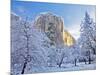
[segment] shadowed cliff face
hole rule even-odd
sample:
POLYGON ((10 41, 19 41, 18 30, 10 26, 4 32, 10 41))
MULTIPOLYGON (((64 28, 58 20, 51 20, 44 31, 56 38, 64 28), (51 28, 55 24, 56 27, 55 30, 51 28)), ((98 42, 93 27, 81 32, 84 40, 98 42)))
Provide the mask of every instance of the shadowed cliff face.
POLYGON ((63 33, 65 33, 64 30, 63 25, 64 27, 64 23, 61 17, 58 16, 51 13, 43 13, 38 16, 36 18, 34 22, 34 26, 40 31, 41 31, 45 32, 47 36, 48 36, 51 41, 51 45, 54 45, 59 47, 60 46, 65 45, 63 44, 70 46, 71 44, 72 46, 74 42, 67 42, 69 41, 73 41, 74 37, 73 39, 71 35, 68 35, 64 36, 63 33))
POLYGON ((10 16, 12 22, 13 21, 19 21, 20 19, 21 18, 17 15, 13 13, 11 13, 11 18, 10 16))

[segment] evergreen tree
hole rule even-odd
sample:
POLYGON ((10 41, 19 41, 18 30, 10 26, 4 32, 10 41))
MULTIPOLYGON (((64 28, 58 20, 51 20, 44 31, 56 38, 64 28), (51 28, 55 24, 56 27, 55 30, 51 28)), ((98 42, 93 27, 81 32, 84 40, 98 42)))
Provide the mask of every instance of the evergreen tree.
POLYGON ((84 53, 85 50, 84 56, 85 55, 86 56, 89 62, 90 65, 91 63, 92 58, 91 60, 91 58, 92 54, 96 54, 96 27, 95 29, 96 26, 92 19, 92 17, 91 19, 89 15, 86 11, 85 16, 85 17, 81 25, 80 24, 81 27, 80 32, 81 30, 81 35, 79 40, 80 42, 79 41, 80 45, 80 46, 84 53))

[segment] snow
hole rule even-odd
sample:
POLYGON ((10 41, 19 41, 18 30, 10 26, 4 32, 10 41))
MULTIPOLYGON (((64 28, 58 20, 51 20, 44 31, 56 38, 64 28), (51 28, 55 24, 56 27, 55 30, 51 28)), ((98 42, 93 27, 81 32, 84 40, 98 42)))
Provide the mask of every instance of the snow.
MULTIPOLYGON (((53 72, 73 71, 86 70, 95 70, 96 68, 96 54, 91 54, 93 53, 88 52, 90 54, 87 54, 87 51, 89 51, 90 47, 90 46, 95 49, 96 47, 96 41, 95 36, 96 38, 95 31, 95 25, 93 23, 87 23, 87 20, 90 21, 90 18, 86 17, 86 21, 83 23, 81 35, 80 39, 76 41, 76 43, 72 46, 71 47, 65 46, 57 47, 50 43, 54 41, 49 38, 48 38, 46 33, 38 30, 39 29, 33 28, 33 25, 26 21, 21 20, 14 18, 13 19, 11 23, 11 58, 11 72, 14 74, 12 75, 32 73, 53 72), (22 73, 23 69, 23 64, 27 62, 27 64, 25 68, 24 69, 24 73, 22 73), (90 30, 92 34, 88 33, 90 30), (91 29, 90 24, 93 28, 91 29), (78 61, 81 59, 83 61, 78 61), (91 62, 89 65, 88 63, 91 61, 91 62), (86 37, 91 37, 89 38, 88 38, 86 37), (89 39, 92 38, 92 41, 91 40, 91 39, 89 39), (84 63, 87 62, 87 64, 84 63), (92 29, 94 30, 93 32, 92 29)), ((87 13, 86 16, 88 16, 87 13)), ((52 29, 51 30, 52 32, 52 29)), ((50 36, 51 38, 51 35, 50 36)))
POLYGON ((67 71, 79 71, 79 70, 95 70, 96 69, 96 64, 94 63, 93 64, 84 64, 84 63, 78 63, 77 66, 74 66, 75 65, 70 63, 69 64, 62 64, 62 67, 60 68, 58 66, 55 67, 55 66, 54 67, 41 67, 41 68, 39 68, 38 69, 35 67, 35 68, 33 68, 33 71, 27 72, 27 75, 28 73, 67 72, 67 71), (35 71, 34 71, 35 70, 35 71))

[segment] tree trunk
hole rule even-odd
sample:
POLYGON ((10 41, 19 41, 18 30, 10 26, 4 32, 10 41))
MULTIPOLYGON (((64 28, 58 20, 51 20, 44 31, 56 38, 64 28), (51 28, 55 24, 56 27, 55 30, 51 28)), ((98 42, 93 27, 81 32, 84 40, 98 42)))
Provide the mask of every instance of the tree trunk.
POLYGON ((75 57, 75 67, 76 65, 77 59, 75 57))
POLYGON ((86 65, 86 59, 84 57, 84 61, 86 65))
POLYGON ((59 67, 61 67, 61 63, 60 62, 59 67))
POLYGON ((96 54, 96 50, 97 49, 93 48, 93 54, 97 55, 96 54))
POLYGON ((60 68, 63 61, 63 56, 59 64, 59 66, 60 68))
POLYGON ((89 64, 91 64, 91 59, 89 54, 89 64))
POLYGON ((23 66, 21 74, 24 74, 27 63, 27 61, 25 61, 24 66, 23 66))
POLYGON ((88 59, 89 63, 90 65, 91 63, 91 59, 90 50, 89 52, 89 61, 88 59))
POLYGON ((87 64, 86 61, 85 59, 85 64, 87 64))

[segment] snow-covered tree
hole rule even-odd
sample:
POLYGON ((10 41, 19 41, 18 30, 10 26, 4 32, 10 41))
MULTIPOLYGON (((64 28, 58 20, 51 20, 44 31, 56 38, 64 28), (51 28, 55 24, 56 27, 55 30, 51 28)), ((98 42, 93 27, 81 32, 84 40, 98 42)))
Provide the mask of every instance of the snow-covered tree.
POLYGON ((50 41, 47 37, 43 32, 39 32, 38 30, 33 27, 33 25, 26 20, 25 21, 23 20, 17 20, 19 21, 14 20, 14 17, 11 23, 11 68, 13 69, 11 69, 13 73, 13 74, 17 75, 15 74, 21 74, 28 73, 28 70, 30 73, 30 69, 31 71, 33 67, 31 66, 36 66, 38 67, 45 66, 47 61, 47 51, 49 48, 49 41, 50 41))
POLYGON ((64 46, 56 49, 57 53, 57 59, 56 57, 57 61, 57 64, 60 68, 63 63, 65 58, 67 58, 66 61, 70 61, 71 52, 70 48, 66 47, 68 46, 64 46))
POLYGON ((92 17, 91 19, 89 15, 86 11, 85 16, 84 21, 83 19, 81 26, 80 24, 81 28, 81 30, 80 28, 81 33, 79 41, 81 41, 79 43, 82 50, 85 50, 82 52, 86 52, 83 54, 87 57, 88 57, 89 64, 91 64, 91 59, 92 61, 91 57, 91 54, 96 54, 96 27, 95 22, 94 24, 92 17))
POLYGON ((48 52, 48 61, 47 59, 48 63, 48 66, 51 67, 56 66, 56 62, 57 56, 56 47, 55 46, 51 46, 48 52))
POLYGON ((22 54, 21 53, 25 54, 26 53, 22 51, 24 51, 25 44, 24 46, 25 40, 23 38, 22 33, 23 35, 23 31, 21 29, 23 28, 21 24, 20 26, 21 21, 19 18, 18 20, 19 16, 11 15, 11 72, 13 72, 13 74, 18 74, 16 72, 20 73, 19 72, 21 71, 22 63, 24 63, 24 59, 22 54), (17 17, 17 20, 16 18, 17 17), (19 67, 20 67, 20 68, 19 69, 19 67))
POLYGON ((70 48, 71 52, 71 59, 72 61, 75 65, 76 66, 78 61, 80 57, 81 52, 79 46, 79 45, 80 44, 76 43, 70 48))

